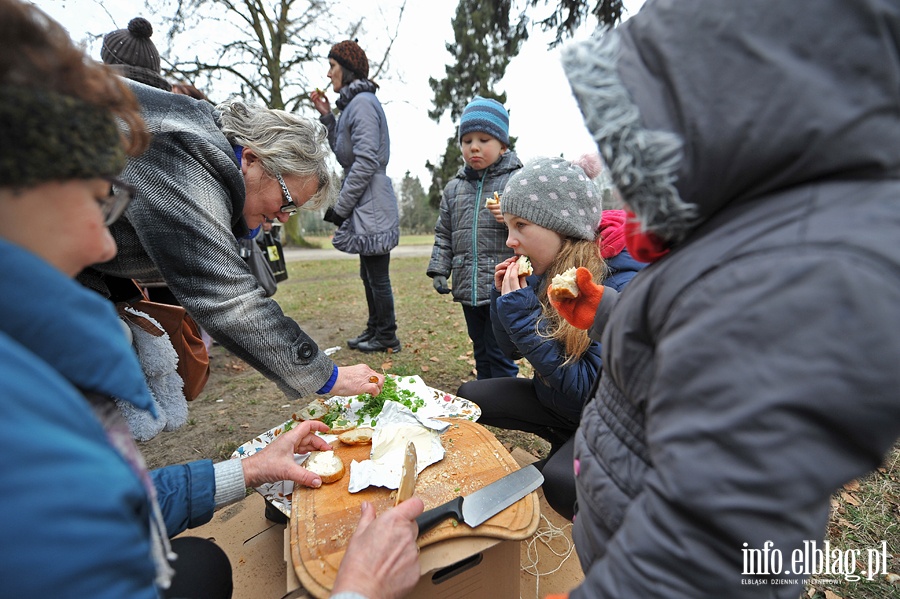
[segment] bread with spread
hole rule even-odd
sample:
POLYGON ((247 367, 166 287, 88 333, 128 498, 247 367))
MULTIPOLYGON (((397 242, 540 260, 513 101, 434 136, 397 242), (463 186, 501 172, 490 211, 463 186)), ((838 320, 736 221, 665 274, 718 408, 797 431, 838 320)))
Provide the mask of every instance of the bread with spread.
POLYGON ((517 261, 518 275, 521 276, 530 276, 533 272, 533 268, 530 259, 525 255, 521 255, 517 261))
POLYGON ((327 484, 335 482, 339 480, 343 477, 345 471, 345 467, 342 460, 332 451, 314 451, 309 454, 308 460, 302 465, 308 470, 318 475, 321 479, 323 484, 327 484))

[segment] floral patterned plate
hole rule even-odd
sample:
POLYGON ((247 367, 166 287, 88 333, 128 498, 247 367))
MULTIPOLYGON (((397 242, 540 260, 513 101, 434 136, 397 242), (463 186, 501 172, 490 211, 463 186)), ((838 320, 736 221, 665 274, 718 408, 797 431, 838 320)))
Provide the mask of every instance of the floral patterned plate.
MULTIPOLYGON (((470 401, 427 386, 419 376, 401 376, 387 375, 396 378, 398 389, 407 389, 424 401, 424 405, 417 410, 417 414, 428 417, 438 417, 461 418, 476 422, 482 413, 480 407, 470 401)), ((281 481, 262 485, 255 489, 279 510, 289 517, 291 512, 290 500, 293 489, 293 481, 281 481)), ((298 422, 292 418, 286 422, 267 431, 237 448, 230 459, 242 459, 254 454, 270 443, 281 433, 291 429, 298 422)), ((325 400, 328 405, 344 405, 343 418, 353 422, 357 420, 356 411, 364 405, 355 397, 335 396, 325 400)), ((299 465, 305 460, 308 454, 294 456, 299 465)), ((336 440, 336 435, 321 435, 329 442, 336 440)), ((362 423, 367 426, 375 426, 377 419, 362 423)))

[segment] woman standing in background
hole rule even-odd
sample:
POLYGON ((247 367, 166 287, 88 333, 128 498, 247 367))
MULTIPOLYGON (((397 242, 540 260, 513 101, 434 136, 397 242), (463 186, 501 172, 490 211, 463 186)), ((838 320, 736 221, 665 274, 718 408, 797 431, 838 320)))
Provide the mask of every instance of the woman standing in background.
POLYGON ((329 65, 328 76, 335 92, 340 93, 336 105, 342 114, 339 120, 333 115, 329 99, 319 90, 312 92, 311 99, 321 115, 320 120, 327 128, 330 146, 346 173, 337 203, 326 212, 325 219, 339 226, 333 237, 333 246, 343 252, 360 254, 360 276, 364 284, 368 311, 367 327, 360 335, 348 341, 348 347, 365 352, 387 351, 395 353, 401 351, 401 344, 396 334, 397 327, 389 272, 390 252, 399 242, 399 216, 398 205, 391 181, 385 172, 390 156, 389 132, 384 112, 375 94, 378 86, 368 78, 369 66, 366 54, 355 41, 346 40, 334 45, 328 55, 329 65))

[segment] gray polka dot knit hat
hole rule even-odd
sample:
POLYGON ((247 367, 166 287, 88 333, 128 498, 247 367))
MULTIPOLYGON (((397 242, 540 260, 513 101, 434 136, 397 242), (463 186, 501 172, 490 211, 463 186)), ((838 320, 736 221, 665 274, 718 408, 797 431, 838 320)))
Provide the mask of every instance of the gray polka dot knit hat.
POLYGON ((501 210, 571 238, 592 240, 596 238, 602 210, 602 196, 595 183, 587 176, 582 168, 562 158, 538 158, 529 162, 509 179, 501 199, 501 210))

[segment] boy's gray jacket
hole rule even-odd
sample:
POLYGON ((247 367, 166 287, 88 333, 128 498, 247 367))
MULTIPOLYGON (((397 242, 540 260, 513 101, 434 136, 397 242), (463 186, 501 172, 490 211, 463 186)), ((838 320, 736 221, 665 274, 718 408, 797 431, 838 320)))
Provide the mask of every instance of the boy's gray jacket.
MULTIPOLYGON (((815 2, 690 0, 649 0, 641 11, 612 32, 564 51, 564 65, 581 109, 624 200, 660 239, 673 241, 670 253, 638 274, 623 291, 602 329, 603 369, 598 390, 585 409, 575 443, 578 506, 573 535, 586 578, 571 599, 797 598, 813 564, 802 555, 811 542, 821 549, 834 491, 877 466, 900 434, 900 32, 900 4, 895 0, 819 0, 815 2)), ((878 549, 878 541, 840 549, 878 549)), ((867 585, 888 585, 878 577, 867 585)))
POLYGON ((355 90, 373 87, 367 80, 357 80, 350 84, 351 99, 337 120, 333 114, 322 115, 319 120, 327 127, 330 144, 340 165, 344 168, 345 174, 338 201, 333 210, 346 220, 335 233, 332 242, 335 248, 348 253, 364 255, 388 254, 399 243, 399 208, 392 184, 385 171, 390 157, 390 142, 388 126, 382 107, 374 92, 355 90))
POLYGON ((217 125, 212 106, 185 96, 170 93, 127 80, 142 106, 142 114, 153 137, 150 148, 139 157, 129 159, 121 177, 138 191, 122 218, 110 228, 118 246, 118 254, 113 260, 85 271, 79 280, 96 289, 103 291, 103 274, 149 282, 164 282, 195 321, 221 344, 273 381, 291 398, 311 394, 323 386, 333 373, 334 362, 322 353, 314 341, 266 295, 239 252, 236 236, 248 233, 242 214, 245 196, 243 178, 232 147, 217 125))
POLYGON ((501 196, 509 177, 523 165, 514 152, 510 150, 503 154, 499 160, 480 173, 468 167, 462 167, 444 189, 438 218, 435 227, 435 240, 431 258, 427 270, 427 276, 433 277, 439 275, 452 278, 451 284, 454 300, 469 306, 490 305, 490 291, 494 284, 494 266, 512 256, 515 252, 506 246, 507 226, 497 221, 485 205, 486 199, 494 197, 494 192, 501 196))

